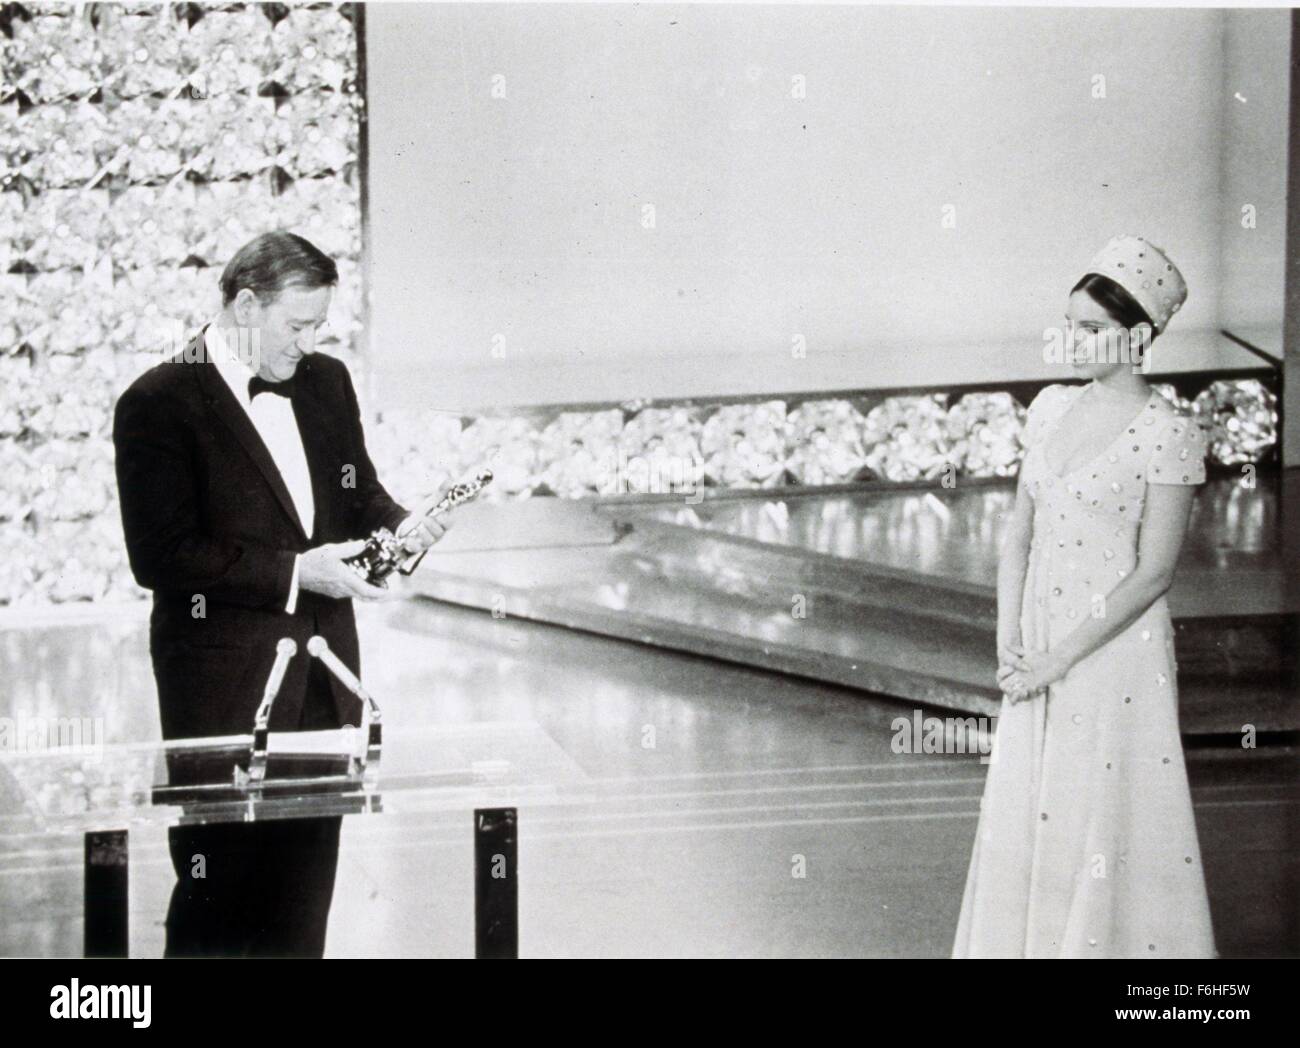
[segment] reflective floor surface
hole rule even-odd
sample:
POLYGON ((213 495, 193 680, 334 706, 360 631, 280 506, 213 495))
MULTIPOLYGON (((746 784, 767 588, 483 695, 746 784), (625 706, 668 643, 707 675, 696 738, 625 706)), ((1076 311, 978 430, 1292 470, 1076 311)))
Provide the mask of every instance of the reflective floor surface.
MULTIPOLYGON (((721 499, 696 506, 647 507, 636 514, 757 543, 795 548, 803 551, 993 589, 1004 523, 1015 503, 1014 481, 1005 481, 946 490, 857 491, 831 495, 808 494, 760 499, 721 499)), ((1296 553, 1280 523, 1282 496, 1275 478, 1261 478, 1256 487, 1245 487, 1238 479, 1212 479, 1197 495, 1171 602, 1175 614, 1195 615, 1300 610, 1285 594, 1284 575, 1296 553), (1237 580, 1249 575, 1249 585, 1226 592, 1213 582, 1229 574, 1237 580)), ((1290 476, 1287 483, 1300 483, 1300 477, 1290 476)))
MULTIPOLYGON (((985 769, 977 754, 894 753, 895 719, 920 713, 911 706, 835 687, 592 635, 420 600, 362 608, 363 677, 384 708, 386 733, 498 721, 534 726, 576 771, 560 802, 520 806, 520 951, 522 956, 943 956, 955 927, 985 769)), ((399 803, 389 813, 347 817, 326 952, 336 956, 470 956, 473 951, 471 810, 404 811, 399 803)), ((1189 764, 1220 949, 1227 955, 1295 953, 1300 857, 1294 752, 1273 750, 1233 755, 1193 752, 1189 764)), ((156 738, 158 723, 141 616, 97 623, 0 631, 8 717, 33 711, 101 718, 107 740, 156 738)), ((0 855, 0 952, 11 955, 74 955, 80 950, 81 841, 72 837, 37 848, 9 839, 0 855)), ((170 871, 162 829, 143 827, 132 832, 132 954, 160 955, 170 871)))
MULTIPOLYGON (((800 676, 949 709, 994 716, 1002 699, 995 685, 995 586, 997 550, 1015 491, 1010 481, 941 489, 911 488, 731 495, 692 504, 685 498, 588 503, 540 499, 482 512, 448 549, 435 549, 412 582, 429 597, 800 676)), ((1227 477, 1214 480, 1199 493, 1169 602, 1178 628, 1183 730, 1198 735, 1237 733, 1245 723, 1273 733, 1300 730, 1295 691, 1295 631, 1300 620, 1300 554, 1282 524, 1287 497, 1296 502, 1300 472, 1290 470, 1286 486, 1274 475, 1249 488, 1227 477)))

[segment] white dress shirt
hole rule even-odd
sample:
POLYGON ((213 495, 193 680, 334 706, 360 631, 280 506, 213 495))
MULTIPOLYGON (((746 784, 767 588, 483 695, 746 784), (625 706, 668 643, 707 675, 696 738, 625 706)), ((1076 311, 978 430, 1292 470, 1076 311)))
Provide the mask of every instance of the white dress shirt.
MULTIPOLYGON (((251 368, 230 351, 218 325, 214 322, 205 330, 205 343, 211 360, 249 418, 268 451, 289 492, 304 532, 310 537, 314 523, 314 502, 309 468, 292 406, 288 398, 267 393, 250 400, 249 381, 255 376, 251 368)), ((291 615, 296 607, 299 585, 299 558, 295 559, 290 591, 285 610, 291 615)))

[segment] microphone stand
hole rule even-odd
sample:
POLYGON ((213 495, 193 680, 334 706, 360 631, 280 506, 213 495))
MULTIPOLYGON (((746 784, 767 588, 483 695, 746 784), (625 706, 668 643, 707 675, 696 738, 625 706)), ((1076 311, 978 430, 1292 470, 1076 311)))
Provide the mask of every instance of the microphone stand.
POLYGON ((359 760, 360 769, 372 777, 377 769, 382 749, 382 714, 376 702, 361 684, 359 680, 332 651, 322 636, 312 636, 306 646, 309 654, 319 659, 332 674, 354 695, 362 702, 368 726, 366 752, 359 760))
POLYGON ((269 742, 269 721, 274 701, 283 683, 289 662, 297 652, 297 644, 293 639, 286 637, 278 641, 276 648, 277 654, 269 675, 262 700, 256 712, 253 734, 253 742, 248 777, 250 782, 259 784, 265 779, 269 742))

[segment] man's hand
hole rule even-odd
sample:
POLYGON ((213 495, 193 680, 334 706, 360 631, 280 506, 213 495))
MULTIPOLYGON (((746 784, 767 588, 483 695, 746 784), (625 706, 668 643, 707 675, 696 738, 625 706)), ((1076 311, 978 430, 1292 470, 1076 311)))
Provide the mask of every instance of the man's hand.
POLYGON ((422 553, 441 539, 445 534, 450 525, 445 518, 425 516, 441 500, 450 486, 450 480, 444 480, 438 484, 434 492, 423 500, 416 510, 407 517, 398 527, 395 534, 397 538, 402 539, 404 548, 411 554, 422 553))
POLYGON ((447 521, 435 517, 417 518, 412 514, 399 525, 397 536, 402 539, 403 546, 409 553, 414 554, 423 552, 440 540, 445 534, 450 525, 447 521))
POLYGON ((356 555, 365 547, 365 540, 355 540, 347 542, 327 544, 313 548, 301 554, 298 563, 300 589, 307 590, 329 597, 377 600, 390 596, 389 590, 368 584, 350 567, 343 563, 344 559, 356 555))

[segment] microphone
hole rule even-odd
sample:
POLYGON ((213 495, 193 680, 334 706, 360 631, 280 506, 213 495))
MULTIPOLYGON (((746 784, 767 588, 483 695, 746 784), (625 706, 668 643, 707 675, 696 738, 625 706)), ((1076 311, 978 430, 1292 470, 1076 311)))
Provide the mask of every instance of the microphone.
POLYGON ((356 696, 367 704, 373 704, 373 700, 363 687, 358 679, 338 658, 330 649, 325 639, 318 635, 313 637, 306 643, 309 654, 321 660, 334 676, 338 679, 356 696))
POLYGON ((267 680, 262 701, 257 712, 256 721, 260 724, 269 719, 272 704, 282 685, 289 663, 297 651, 297 644, 293 639, 286 637, 278 641, 276 647, 276 657, 267 680))
POLYGON ((308 653, 321 660, 328 670, 361 701, 368 715, 368 732, 367 755, 363 767, 369 766, 372 773, 379 760, 382 744, 382 715, 377 703, 361 684, 359 680, 330 649, 325 639, 318 635, 310 638, 307 644, 308 653))

